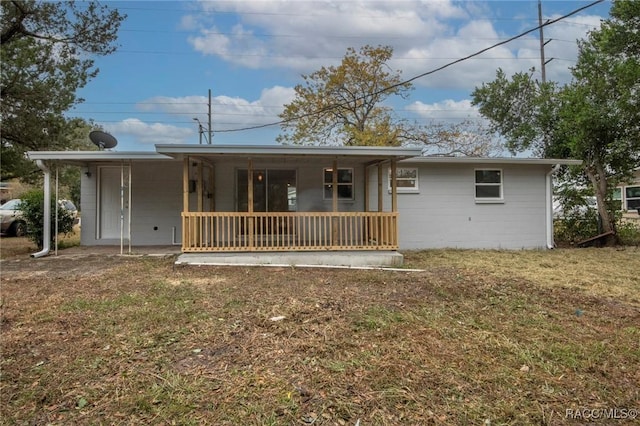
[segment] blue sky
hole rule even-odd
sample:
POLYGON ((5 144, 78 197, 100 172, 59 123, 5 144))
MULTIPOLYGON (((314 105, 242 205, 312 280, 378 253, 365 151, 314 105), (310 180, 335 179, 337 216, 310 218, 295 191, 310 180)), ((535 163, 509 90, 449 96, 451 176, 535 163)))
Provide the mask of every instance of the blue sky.
MULTIPOLYGON (((86 101, 70 111, 69 115, 93 120, 119 139, 118 151, 152 151, 156 143, 199 143, 197 118, 207 126, 208 90, 212 90, 213 144, 273 144, 281 129, 277 125, 256 130, 234 131, 243 128, 277 122, 284 105, 293 99, 293 86, 302 83, 301 74, 309 74, 323 66, 338 65, 348 47, 358 48, 364 45, 392 45, 395 54, 389 65, 408 79, 470 54, 536 26, 538 22, 538 0, 501 1, 399 0, 351 1, 240 0, 236 1, 120 1, 104 2, 128 15, 120 28, 117 53, 95 60, 100 73, 78 93, 86 101)), ((409 98, 388 100, 397 116, 424 124, 479 118, 470 103, 470 95, 475 87, 492 80, 499 66, 509 74, 540 67, 538 31, 528 36, 416 81, 409 98)), ((576 63, 577 41, 607 17, 611 4, 607 1, 545 28, 545 58, 553 58, 546 67, 547 79, 563 83, 570 80, 569 68, 576 63)), ((543 20, 554 19, 592 2, 542 0, 543 20)))

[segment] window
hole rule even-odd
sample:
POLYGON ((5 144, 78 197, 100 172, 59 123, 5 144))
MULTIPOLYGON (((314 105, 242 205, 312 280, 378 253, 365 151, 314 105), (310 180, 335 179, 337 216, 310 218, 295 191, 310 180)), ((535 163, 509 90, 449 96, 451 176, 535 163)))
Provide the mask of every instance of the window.
POLYGON ((618 188, 613 189, 612 198, 612 204, 613 210, 621 210, 623 209, 622 200, 622 188, 618 187, 618 188))
MULTIPOLYGON (((352 168, 338 168, 337 173, 337 191, 339 200, 354 200, 354 173, 352 168)), ((333 198, 333 168, 324 168, 324 192, 323 197, 328 200, 333 198)))
MULTIPOLYGON (((284 212, 297 210, 296 177, 296 170, 258 169, 260 170, 253 170, 253 211, 258 212, 284 212)), ((247 169, 238 169, 237 174, 236 188, 237 194, 237 210, 241 212, 248 212, 248 173, 247 169)))
MULTIPOLYGON (((419 192, 418 168, 396 168, 396 177, 397 191, 406 193, 411 192, 419 192)), ((391 192, 391 169, 389 169, 388 177, 388 188, 391 192)))
POLYGON ((626 210, 635 210, 640 209, 640 186, 629 186, 625 188, 626 202, 626 210))
POLYGON ((494 202, 503 200, 502 174, 502 170, 498 169, 475 169, 475 197, 477 202, 494 202))

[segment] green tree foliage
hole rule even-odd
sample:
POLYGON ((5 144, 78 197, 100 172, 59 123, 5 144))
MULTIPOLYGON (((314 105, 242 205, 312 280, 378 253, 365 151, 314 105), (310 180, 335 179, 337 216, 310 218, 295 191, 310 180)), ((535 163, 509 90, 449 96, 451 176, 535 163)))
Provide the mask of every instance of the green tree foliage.
POLYGON ((68 149, 70 136, 77 127, 86 125, 79 120, 67 120, 63 114, 83 99, 76 98, 76 92, 99 73, 92 58, 98 55, 107 55, 115 51, 117 32, 124 16, 96 2, 57 2, 25 0, 0 1, 0 53, 2 62, 0 85, 1 102, 0 107, 0 118, 2 122, 0 153, 2 160, 0 178, 4 180, 15 178, 27 178, 34 173, 34 165, 24 157, 24 151, 45 149, 50 150, 68 149))
POLYGON ((405 97, 412 88, 411 83, 402 83, 400 71, 390 69, 387 64, 392 56, 393 50, 390 46, 379 46, 375 47, 367 45, 357 51, 350 47, 339 66, 324 67, 309 75, 303 75, 304 83, 295 87, 296 97, 284 110, 280 117, 284 122, 281 126, 284 133, 278 137, 278 142, 296 144, 365 145, 380 145, 393 146, 400 145, 406 132, 401 122, 393 117, 390 108, 380 105, 384 100, 393 95, 405 97))
POLYGON ((473 92, 473 102, 484 116, 490 119, 492 129, 507 138, 507 146, 514 152, 530 149, 537 153, 550 157, 575 158, 584 160, 578 174, 590 184, 596 197, 603 231, 615 231, 615 213, 607 208, 613 189, 620 182, 626 180, 640 163, 640 31, 640 2, 625 0, 613 1, 610 18, 604 21, 600 29, 591 32, 585 40, 580 41, 578 62, 572 70, 573 79, 568 85, 560 86, 555 83, 541 83, 534 80, 531 74, 519 73, 508 79, 500 69, 494 81, 483 85, 473 92))
MULTIPOLYGON (((26 232, 26 236, 38 246, 38 248, 42 248, 44 240, 44 192, 41 190, 31 190, 22 195, 20 206, 22 212, 22 216, 27 224, 26 232)), ((73 232, 73 228, 74 218, 68 211, 57 205, 58 221, 58 234, 68 234, 73 232)), ((55 238, 55 222, 56 208, 55 201, 52 197, 51 202, 51 222, 52 226, 51 233, 51 243, 55 238)))

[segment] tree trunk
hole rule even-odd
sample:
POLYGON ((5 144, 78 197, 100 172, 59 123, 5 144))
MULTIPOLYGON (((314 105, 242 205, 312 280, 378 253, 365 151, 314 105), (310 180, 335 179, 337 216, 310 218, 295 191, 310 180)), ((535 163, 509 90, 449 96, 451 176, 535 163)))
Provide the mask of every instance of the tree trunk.
POLYGON ((608 188, 607 181, 604 169, 601 165, 597 164, 593 166, 585 168, 586 174, 592 184, 597 204, 597 210, 599 215, 603 233, 613 232, 613 234, 607 236, 605 240, 605 246, 614 246, 617 242, 615 218, 612 212, 609 210, 606 202, 607 198, 608 188))

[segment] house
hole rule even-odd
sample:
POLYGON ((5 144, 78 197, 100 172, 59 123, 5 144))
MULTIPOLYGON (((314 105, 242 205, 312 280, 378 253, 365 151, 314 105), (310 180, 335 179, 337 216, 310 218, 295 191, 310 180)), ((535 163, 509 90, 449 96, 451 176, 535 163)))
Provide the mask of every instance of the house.
POLYGON ((637 218, 640 213, 640 167, 635 169, 631 180, 620 185, 614 190, 613 199, 620 203, 620 209, 623 213, 623 216, 632 219, 637 218))
POLYGON ((384 251, 449 247, 522 249, 553 247, 552 196, 552 174, 559 165, 581 163, 574 160, 500 158, 422 157, 419 149, 390 147, 358 147, 214 145, 189 145, 161 144, 152 152, 82 151, 39 151, 27 153, 44 170, 46 180, 57 163, 82 166, 81 197, 82 224, 81 245, 118 245, 123 246, 179 245, 183 253, 268 252, 384 251))

